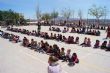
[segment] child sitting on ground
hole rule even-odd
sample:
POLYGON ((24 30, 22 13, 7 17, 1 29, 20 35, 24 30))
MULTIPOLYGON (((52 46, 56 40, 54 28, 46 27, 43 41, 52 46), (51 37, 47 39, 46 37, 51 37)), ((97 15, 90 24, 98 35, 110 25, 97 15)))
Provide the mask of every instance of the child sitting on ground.
POLYGON ((101 46, 101 49, 106 49, 107 48, 106 44, 107 46, 107 41, 104 41, 101 46))
POLYGON ((49 46, 48 47, 46 52, 48 55, 52 55, 53 51, 53 47, 51 45, 49 46))
POLYGON ((99 48, 100 47, 99 44, 100 46, 100 41, 98 40, 96 40, 96 42, 94 46, 94 48, 99 48))
POLYGON ((35 43, 34 39, 31 39, 31 41, 30 45, 31 49, 35 49, 35 43))
POLYGON ((85 47, 91 47, 91 41, 89 37, 87 40, 87 45, 86 43, 85 47))
POLYGON ((66 42, 67 40, 67 39, 64 35, 62 38, 62 42, 66 42))
POLYGON ((75 33, 76 31, 74 27, 71 29, 71 33, 75 33))
POLYGON ((96 36, 100 36, 100 32, 99 29, 96 33, 96 36))
POLYGON ((75 63, 79 63, 79 60, 76 53, 73 53, 68 65, 71 66, 73 66, 75 63))
POLYGON ((23 46, 25 47, 29 47, 30 45, 29 41, 25 36, 23 39, 23 46))
POLYGON ((65 27, 62 32, 62 33, 66 33, 67 31, 67 29, 65 27))
POLYGON ((79 44, 79 37, 76 37, 75 42, 75 44, 79 44))
POLYGON ((65 51, 64 50, 66 49, 62 48, 61 47, 60 55, 60 59, 64 60, 65 55, 65 51))
POLYGON ((65 61, 67 61, 65 62, 70 61, 71 57, 71 51, 72 50, 68 49, 66 54, 64 58, 63 57, 63 62, 65 61))
POLYGON ((87 40, 88 42, 87 37, 85 37, 84 42, 81 44, 79 45, 83 46, 87 45, 87 40))

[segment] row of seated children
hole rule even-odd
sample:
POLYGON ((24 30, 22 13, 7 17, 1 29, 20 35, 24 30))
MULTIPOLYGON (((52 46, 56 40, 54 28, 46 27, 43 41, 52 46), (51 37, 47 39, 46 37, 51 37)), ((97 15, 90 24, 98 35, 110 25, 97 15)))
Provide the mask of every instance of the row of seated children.
POLYGON ((55 34, 51 33, 50 37, 47 32, 46 36, 45 34, 44 37, 46 39, 54 39, 55 40, 64 42, 70 44, 79 44, 79 37, 75 37, 77 38, 75 40, 73 36, 68 36, 68 38, 67 38, 61 34, 55 34))
POLYGON ((98 30, 93 30, 89 29, 91 30, 87 30, 85 34, 91 35, 100 36, 100 31, 98 30))
MULTIPOLYGON (((56 35, 55 33, 54 36, 52 32, 50 36, 49 37, 48 33, 44 33, 42 32, 40 36, 46 39, 54 39, 55 40, 64 42, 70 44, 79 44, 79 37, 76 37, 75 41, 73 36, 68 36, 68 38, 66 38, 66 37, 61 35, 61 34, 56 35)), ((84 47, 91 47, 91 42, 90 38, 85 37, 84 42, 81 44, 80 45, 84 47)), ((15 38, 15 35, 13 39, 15 40, 16 38, 18 40, 19 37, 17 35, 15 38)), ((12 35, 11 34, 11 36, 12 36, 12 35)), ((11 40, 11 39, 10 38, 10 40, 11 40)), ((97 41, 97 40, 96 39, 96 41, 97 41)), ((27 42, 26 41, 26 43, 27 43, 27 42)), ((96 44, 96 46, 97 46, 97 45, 96 44)))
POLYGON ((16 43, 20 42, 20 39, 18 35, 11 34, 0 30, 1 34, 0 36, 3 38, 8 39, 9 39, 9 41, 16 43))
MULTIPOLYGON (((68 36, 68 38, 64 36, 61 34, 53 34, 52 32, 50 36, 48 35, 49 38, 52 39, 59 41, 60 41, 72 44, 78 44, 79 42, 79 37, 76 37, 75 41, 73 36, 68 36)), ((47 35, 46 34, 46 36, 47 36, 47 35)))
MULTIPOLYGON (((77 38, 75 40, 73 36, 68 36, 68 38, 67 38, 61 34, 55 34, 51 33, 50 37, 49 34, 46 32, 41 32, 39 36, 45 39, 52 39, 53 40, 54 39, 55 40, 64 42, 70 44, 79 44, 79 37, 75 37, 77 38)), ((13 28, 8 28, 9 31, 12 31, 16 29, 16 30, 16 31, 13 32, 18 32, 24 34, 28 34, 23 31, 22 33, 22 29, 15 28, 15 29, 13 28)), ((35 32, 37 33, 37 32, 33 30, 32 32, 29 31, 31 35, 36 35, 35 32)), ((24 28, 23 30, 25 30, 24 28)))
MULTIPOLYGON (((76 30, 74 26, 71 31, 71 33, 83 33, 85 30, 86 29, 82 27, 82 28, 76 30)), ((69 27, 66 28, 65 26, 64 29, 63 28, 62 33, 65 33, 69 31, 69 27)), ((53 28, 49 28, 49 30, 54 31, 55 28, 57 29, 56 27, 52 27, 53 28)), ((58 30, 59 28, 61 33, 61 30, 59 27, 58 30)))
POLYGON ((66 62, 64 61, 68 62, 66 61, 70 62, 67 64, 71 66, 74 65, 75 63, 79 63, 79 60, 76 53, 73 53, 71 56, 71 50, 69 48, 66 53, 64 51, 66 50, 63 48, 61 48, 61 53, 60 51, 62 62, 66 62))
POLYGON ((98 40, 96 40, 94 47, 95 48, 99 48, 107 50, 105 51, 110 51, 110 39, 107 45, 107 41, 103 41, 103 42, 100 46, 100 41, 98 40))
POLYGON ((38 36, 38 32, 35 30, 31 31, 24 29, 20 29, 16 28, 8 27, 7 30, 20 33, 29 35, 38 36))
POLYGON ((49 30, 52 31, 61 32, 60 28, 56 27, 50 27, 49 30))
MULTIPOLYGON (((50 27, 49 30, 52 31, 61 32, 61 29, 57 27, 50 27)), ((69 31, 69 28, 64 28, 62 31, 62 33, 65 33, 69 31)))
MULTIPOLYGON (((74 40, 74 37, 73 36, 68 36, 68 38, 65 37, 65 36, 63 36, 60 34, 57 35, 55 34, 53 35, 53 33, 52 32, 50 36, 48 35, 48 33, 44 33, 42 32, 40 36, 46 39, 54 39, 58 41, 61 41, 69 44, 79 44, 79 37, 76 37, 76 39, 74 40)), ((91 41, 90 38, 85 37, 84 42, 81 44, 80 45, 84 47, 91 47, 91 41)), ((13 40, 19 40, 19 37, 18 36, 14 36, 10 34, 11 37, 10 37, 10 41, 13 41, 13 40), (13 37, 15 37, 13 38, 13 37), (12 39, 11 38, 12 38, 12 39)), ((27 45, 30 46, 28 42, 30 41, 28 41, 26 43, 28 43, 27 45)), ((7 38, 7 36, 5 36, 7 38)), ((15 41, 18 42, 18 41, 15 41)), ((97 44, 96 47, 97 47, 97 44)), ((15 29, 14 29, 15 30, 15 29)), ((17 31, 17 30, 16 31, 17 31)), ((6 34, 5 34, 6 35, 6 34)))
POLYGON ((25 37, 24 37, 22 45, 25 47, 30 47, 31 49, 35 49, 34 50, 39 52, 40 54, 40 52, 45 53, 48 55, 52 55, 56 57, 61 60, 63 61, 61 62, 68 61, 70 66, 70 63, 72 65, 73 64, 74 66, 75 63, 79 63, 79 60, 76 53, 73 53, 71 56, 71 51, 72 50, 68 49, 66 54, 65 51, 65 50, 62 46, 61 50, 58 45, 54 44, 53 46, 48 44, 48 42, 44 42, 42 39, 41 42, 36 43, 38 42, 33 40, 35 39, 31 39, 31 41, 29 44, 29 40, 25 37))
MULTIPOLYGON (((44 35, 42 34, 44 36, 41 36, 47 39, 49 38, 50 39, 54 39, 60 41, 65 42, 69 44, 76 44, 74 43, 78 44, 79 42, 79 37, 76 37, 75 42, 74 41, 74 37, 70 36, 67 38, 66 37, 61 35, 61 34, 56 35, 55 33, 53 37, 53 35, 52 32, 50 37, 47 32, 45 36, 45 32, 44 35)), ((15 36, 10 34, 10 35, 11 36, 7 36, 7 32, 5 35, 4 33, 4 38, 9 38, 10 37, 10 41, 18 42, 19 38, 19 36, 15 36), (16 40, 18 41, 15 41, 16 40)), ((84 46, 87 47, 91 47, 91 43, 90 39, 85 38, 83 43, 81 44, 84 48, 84 46)), ((107 41, 103 41, 105 42, 100 46, 99 43, 99 40, 96 40, 96 42, 94 46, 94 48, 98 48, 99 46, 102 48, 103 48, 103 45, 106 44, 107 41)), ((106 48, 104 49, 109 50, 109 46, 105 46, 106 48)), ((17 31, 17 30, 16 29, 16 31, 17 31)), ((2 32, 1 31, 1 33, 2 33, 2 32)))
POLYGON ((66 43, 71 44, 79 44, 79 37, 76 37, 75 41, 73 36, 68 36, 67 40, 65 40, 66 43))
POLYGON ((70 33, 74 33, 85 34, 91 35, 100 36, 100 31, 98 30, 90 30, 92 29, 88 30, 87 28, 87 32, 85 28, 75 28, 73 27, 70 32, 70 33))
MULTIPOLYGON (((93 48, 99 48, 107 50, 105 51, 110 51, 110 39, 107 45, 107 41, 104 41, 100 46, 100 42, 101 41, 97 40, 96 41, 93 48)), ((84 42, 81 44, 79 44, 83 47, 91 47, 91 42, 90 38, 85 37, 84 42)))
MULTIPOLYGON (((89 29, 91 30, 86 29, 86 27, 78 28, 73 27, 70 32, 70 33, 74 33, 85 34, 91 35, 100 36, 100 31, 98 30, 93 30, 89 29), (86 30, 87 30, 87 31, 86 32, 86 30)), ((63 33, 65 33, 69 31, 69 28, 64 28, 62 32, 63 33)), ((53 31, 55 31, 55 27, 52 27, 53 31)), ((60 29, 59 27, 58 29, 60 29)), ((50 28, 49 27, 49 29, 50 29, 50 28)), ((61 33, 61 30, 60 31, 61 33)), ((57 32, 58 32, 58 31, 57 30, 57 32)))
MULTIPOLYGON (((65 52, 65 49, 63 48, 59 49, 59 48, 55 43, 53 46, 48 44, 48 42, 44 42, 42 39, 41 42, 36 43, 38 42, 33 39, 32 38, 30 43, 29 40, 29 39, 25 37, 24 36, 22 43, 23 46, 26 47, 30 47, 30 49, 34 49, 34 50, 39 52, 40 54, 40 52, 45 53, 49 55, 52 55, 63 61, 68 61, 69 65, 74 65, 75 63, 79 63, 79 60, 76 53, 73 53, 71 57, 71 51, 72 50, 68 49, 66 54, 65 52)), ((1 34, 2 32, 1 37, 2 37, 6 39, 7 39, 11 40, 16 43, 17 43, 15 39, 13 37, 13 41, 12 38, 10 39, 10 34, 8 33, 4 32, 0 30, 1 34)), ((15 35, 13 34, 11 34, 11 35, 15 35)))
POLYGON ((102 30, 106 30, 106 26, 94 25, 94 24, 87 27, 90 29, 97 29, 102 30))

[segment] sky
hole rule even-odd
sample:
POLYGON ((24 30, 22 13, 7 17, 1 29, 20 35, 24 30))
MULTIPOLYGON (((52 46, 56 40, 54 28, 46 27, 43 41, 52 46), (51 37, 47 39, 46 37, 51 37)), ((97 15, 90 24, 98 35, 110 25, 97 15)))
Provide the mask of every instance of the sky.
MULTIPOLYGON (((49 13, 53 11, 54 10, 58 11, 60 14, 61 15, 62 10, 66 9, 64 8, 68 9, 71 9, 71 11, 74 11, 74 17, 77 18, 78 18, 78 11, 81 10, 82 12, 83 18, 94 18, 86 13, 88 13, 88 9, 92 7, 92 5, 100 6, 104 7, 102 6, 106 6, 108 10, 108 11, 110 11, 110 0, 0 0, 0 10, 7 10, 11 9, 15 11, 16 12, 22 13, 23 14, 25 18, 30 19, 36 19, 36 13, 37 5, 39 5, 39 10, 40 8, 41 13, 49 12, 49 13)), ((109 12, 108 13, 107 18, 110 18, 110 12, 109 12)))

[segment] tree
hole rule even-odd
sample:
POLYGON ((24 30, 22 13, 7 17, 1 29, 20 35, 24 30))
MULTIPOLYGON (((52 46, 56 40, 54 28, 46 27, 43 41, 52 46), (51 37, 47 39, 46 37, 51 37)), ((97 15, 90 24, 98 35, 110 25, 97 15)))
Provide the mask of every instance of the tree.
POLYGON ((106 18, 109 11, 108 10, 106 6, 104 6, 104 24, 106 19, 106 18))
POLYGON ((12 24, 17 25, 18 25, 18 23, 20 20, 21 17, 25 22, 24 16, 22 15, 19 14, 21 13, 14 12, 14 11, 10 9, 11 10, 3 11, 0 10, 0 21, 5 22, 6 22, 6 25, 14 25, 12 24))
POLYGON ((62 16, 67 19, 66 20, 67 22, 70 17, 72 13, 70 9, 65 9, 63 10, 62 11, 62 16))
POLYGON ((83 14, 81 10, 79 8, 78 15, 78 16, 80 20, 79 19, 79 24, 82 24, 82 16, 83 14))
POLYGON ((41 17, 41 12, 39 8, 39 4, 37 4, 37 7, 36 14, 37 19, 38 21, 41 17))
POLYGON ((19 24, 26 25, 26 20, 25 20, 23 15, 21 14, 19 14, 19 24))
POLYGON ((51 19, 51 15, 49 13, 45 13, 43 14, 42 14, 41 18, 42 20, 46 20, 47 21, 51 19))
POLYGON ((54 10, 51 14, 51 19, 53 19, 54 20, 54 24, 55 24, 55 18, 57 18, 59 14, 58 12, 54 10))
POLYGON ((103 7, 98 7, 95 5, 93 5, 89 10, 89 14, 96 17, 96 19, 99 25, 99 19, 104 16, 105 16, 105 11, 104 13, 105 8, 103 7))
POLYGON ((75 11, 73 9, 71 14, 73 19, 74 19, 74 17, 75 11))
POLYGON ((59 13, 58 12, 54 10, 51 14, 51 18, 54 19, 58 17, 59 13))

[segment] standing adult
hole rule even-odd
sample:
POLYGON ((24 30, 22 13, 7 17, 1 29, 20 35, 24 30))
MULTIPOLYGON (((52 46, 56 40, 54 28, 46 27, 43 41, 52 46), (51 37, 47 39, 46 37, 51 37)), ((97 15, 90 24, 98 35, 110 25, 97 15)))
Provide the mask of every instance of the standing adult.
POLYGON ((48 73, 61 73, 61 67, 57 61, 59 61, 57 60, 59 59, 54 56, 50 56, 48 62, 49 64, 48 69, 48 73))
POLYGON ((107 30, 107 34, 106 38, 110 38, 110 26, 108 26, 107 30))
POLYGON ((38 32, 38 35, 40 35, 41 27, 41 25, 38 21, 38 30, 37 28, 38 32))

